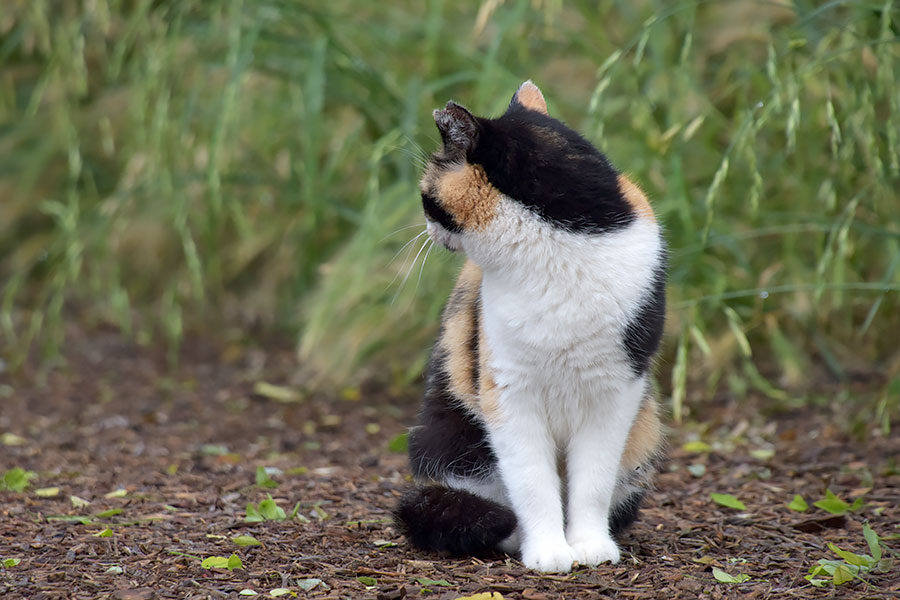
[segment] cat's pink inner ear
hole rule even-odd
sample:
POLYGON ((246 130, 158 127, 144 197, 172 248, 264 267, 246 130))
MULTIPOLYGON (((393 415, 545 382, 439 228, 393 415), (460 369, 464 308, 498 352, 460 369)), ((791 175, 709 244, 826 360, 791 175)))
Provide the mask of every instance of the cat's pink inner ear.
POLYGON ((547 105, 543 95, 540 90, 531 80, 527 80, 521 85, 517 91, 514 99, 525 108, 539 112, 543 114, 548 115, 547 105))

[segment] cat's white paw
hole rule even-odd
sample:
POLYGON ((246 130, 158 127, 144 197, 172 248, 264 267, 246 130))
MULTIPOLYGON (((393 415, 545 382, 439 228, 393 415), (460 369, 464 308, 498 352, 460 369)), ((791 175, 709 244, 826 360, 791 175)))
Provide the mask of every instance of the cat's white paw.
POLYGON ((528 568, 543 572, 569 572, 576 560, 576 556, 571 547, 565 542, 554 544, 535 544, 530 547, 523 548, 522 555, 522 561, 528 568))
POLYGON ((592 538, 576 541, 571 545, 575 558, 580 565, 587 566, 595 566, 605 562, 616 563, 620 560, 620 551, 615 541, 607 535, 600 535, 592 538))

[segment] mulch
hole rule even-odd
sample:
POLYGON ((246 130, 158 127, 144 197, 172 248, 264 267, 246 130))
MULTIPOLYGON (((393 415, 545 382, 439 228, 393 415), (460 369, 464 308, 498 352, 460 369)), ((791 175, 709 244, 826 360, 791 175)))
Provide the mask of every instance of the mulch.
POLYGON ((177 369, 168 369, 163 356, 109 333, 69 336, 63 365, 45 374, 29 366, 16 374, 0 371, 0 473, 17 466, 38 474, 24 492, 0 491, 0 560, 16 558, 20 563, 0 570, 0 598, 173 598, 268 597, 277 587, 288 590, 282 598, 451 598, 493 591, 508 599, 634 598, 900 598, 898 568, 835 587, 814 588, 804 577, 819 558, 837 559, 826 544, 859 553, 868 552, 861 528, 866 520, 894 550, 900 550, 900 527, 900 437, 874 428, 861 440, 848 434, 844 416, 822 408, 772 415, 759 400, 709 400, 702 409, 703 422, 672 428, 670 457, 636 525, 622 538, 622 562, 562 575, 543 575, 526 570, 515 558, 454 559, 412 551, 390 523, 390 510, 409 482, 405 456, 388 448, 391 441, 413 422, 417 399, 386 387, 354 388, 334 396, 304 390, 291 351, 191 343, 177 369), (863 497, 864 507, 839 518, 813 506, 803 514, 785 506, 798 493, 811 504, 828 489, 847 501, 863 497), (245 523, 247 504, 264 502, 269 494, 289 515, 296 505, 298 517, 280 522, 245 523), (242 569, 202 568, 204 557, 239 556, 242 569), (710 500, 711 492, 733 494, 746 504, 746 510, 729 509, 710 500), (751 576, 746 583, 720 583, 711 569, 751 576), (261 488, 256 481, 258 467, 268 467, 277 487, 261 488), (231 540, 238 535, 254 536, 262 545, 241 547, 231 540), (57 487, 56 495, 40 496, 35 490, 57 487), (70 495, 90 503, 76 508, 70 495), (683 444, 698 439, 710 448, 683 444))

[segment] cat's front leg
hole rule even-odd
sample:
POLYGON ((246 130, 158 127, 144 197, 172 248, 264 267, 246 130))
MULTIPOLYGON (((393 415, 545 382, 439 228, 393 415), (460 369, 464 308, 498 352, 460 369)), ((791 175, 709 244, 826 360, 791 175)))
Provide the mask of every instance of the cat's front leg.
POLYGON ((567 539, 576 555, 576 560, 583 565, 592 566, 605 562, 617 563, 621 553, 610 532, 609 517, 621 459, 631 426, 641 402, 646 384, 643 377, 626 385, 617 393, 601 400, 589 411, 570 439, 567 455, 567 468, 568 486, 567 539))
POLYGON ((563 514, 560 478, 557 469, 557 448, 545 420, 540 415, 519 403, 515 410, 503 411, 496 425, 490 427, 492 443, 497 454, 500 472, 518 522, 518 530, 521 540, 521 559, 527 567, 545 572, 570 572, 576 557, 564 534, 563 514))

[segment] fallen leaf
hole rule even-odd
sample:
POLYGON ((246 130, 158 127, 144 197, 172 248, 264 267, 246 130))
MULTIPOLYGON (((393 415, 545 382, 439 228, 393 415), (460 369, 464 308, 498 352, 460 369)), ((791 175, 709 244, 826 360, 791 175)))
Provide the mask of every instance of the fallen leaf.
POLYGON ((73 507, 78 508, 88 506, 90 502, 79 497, 74 495, 69 495, 69 499, 73 507))
POLYGON ((729 494, 711 493, 710 498, 716 503, 726 507, 741 510, 746 510, 746 505, 734 496, 729 494))
POLYGON ((322 584, 322 580, 317 578, 307 578, 296 581, 297 585, 301 590, 305 591, 309 591, 322 584))
POLYGON ((48 487, 44 488, 40 488, 35 490, 34 492, 37 496, 42 497, 54 497, 58 495, 60 491, 60 487, 48 487))
POLYGON ((292 388, 276 385, 261 381, 254 383, 253 392, 257 395, 279 402, 286 403, 292 403, 302 401, 302 397, 298 391, 292 388))
POLYGON ((738 584, 743 583, 749 580, 750 576, 743 573, 733 576, 714 566, 712 570, 715 579, 720 582, 725 583, 734 583, 738 584))
POLYGON ((704 441, 696 440, 685 443, 682 448, 685 452, 694 453, 706 453, 712 451, 712 447, 704 441))
POLYGON ((435 580, 425 577, 420 577, 415 580, 421 585, 424 586, 437 586, 448 587, 452 585, 444 579, 439 580, 435 580))
POLYGON ((793 499, 788 505, 788 508, 794 511, 799 512, 805 512, 809 507, 807 503, 800 494, 796 494, 793 499))
POLYGON ((239 546, 243 547, 250 546, 260 546, 263 544, 255 538, 251 536, 247 535, 242 535, 231 538, 232 542, 239 546))

